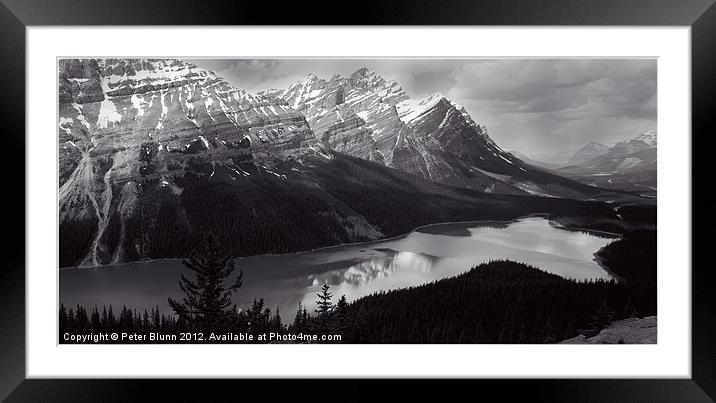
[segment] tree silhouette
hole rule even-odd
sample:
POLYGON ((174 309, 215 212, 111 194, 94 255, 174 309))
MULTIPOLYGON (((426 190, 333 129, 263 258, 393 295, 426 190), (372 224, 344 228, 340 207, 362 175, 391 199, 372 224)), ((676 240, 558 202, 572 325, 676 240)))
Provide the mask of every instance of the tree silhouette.
POLYGON ((201 251, 195 250, 191 253, 190 258, 183 260, 183 264, 195 274, 195 280, 191 280, 181 273, 179 284, 185 295, 180 302, 169 297, 168 301, 170 306, 179 317, 179 321, 184 322, 193 329, 207 332, 222 329, 230 316, 231 295, 242 286, 243 271, 240 271, 233 284, 225 287, 224 283, 234 270, 234 262, 228 253, 223 253, 211 233, 203 240, 201 251))
POLYGON ((342 295, 336 305, 336 310, 337 316, 341 317, 342 319, 346 314, 346 312, 348 304, 345 295, 342 295))
POLYGON ((307 326, 309 317, 307 310, 303 304, 299 301, 297 310, 292 327, 293 332, 303 332, 307 330, 307 326))
POLYGON ((333 304, 331 300, 332 295, 329 291, 329 287, 325 282, 321 290, 317 295, 319 299, 316 301, 317 307, 314 311, 320 316, 318 317, 323 317, 330 313, 333 309, 333 304))

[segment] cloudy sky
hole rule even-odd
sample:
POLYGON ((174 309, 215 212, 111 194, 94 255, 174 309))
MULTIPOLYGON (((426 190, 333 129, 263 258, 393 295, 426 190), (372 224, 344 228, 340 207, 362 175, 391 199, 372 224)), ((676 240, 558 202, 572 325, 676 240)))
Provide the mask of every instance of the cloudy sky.
POLYGON ((528 155, 542 157, 567 149, 576 149, 593 140, 608 145, 656 128, 656 60, 640 59, 595 59, 583 60, 508 59, 282 59, 245 60, 194 59, 189 61, 215 72, 236 86, 252 92, 270 88, 285 88, 311 73, 327 79, 334 74, 349 75, 359 68, 366 67, 389 79, 394 79, 415 99, 439 92, 465 107, 476 122, 486 125, 491 136, 502 148, 518 150, 528 155))

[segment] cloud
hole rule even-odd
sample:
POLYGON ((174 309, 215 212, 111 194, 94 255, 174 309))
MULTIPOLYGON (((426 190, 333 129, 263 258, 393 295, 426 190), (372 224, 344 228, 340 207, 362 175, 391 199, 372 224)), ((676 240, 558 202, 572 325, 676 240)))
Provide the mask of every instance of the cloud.
POLYGON ((412 74, 412 80, 410 84, 410 90, 417 96, 425 95, 444 90, 444 88, 452 88, 457 82, 452 73, 451 69, 446 70, 425 71, 412 74))
POLYGON ((241 88, 251 90, 268 82, 273 82, 280 81, 281 78, 285 78, 290 75, 281 65, 281 61, 274 59, 253 59, 249 60, 237 60, 225 68, 216 73, 233 82, 241 88))
POLYGON ((603 113, 607 116, 616 116, 620 114, 620 107, 624 107, 622 113, 627 114, 639 109, 641 115, 655 116, 655 108, 649 108, 649 103, 656 93, 656 80, 655 61, 646 60, 492 60, 467 64, 459 68, 455 74, 456 84, 451 93, 453 97, 494 101, 504 106, 504 112, 511 113, 515 111, 539 113, 544 112, 566 111, 582 105, 595 106, 594 113, 603 113))
POLYGON ((539 154, 568 147, 578 147, 590 141, 609 143, 638 135, 642 131, 656 128, 657 103, 656 60, 595 59, 587 60, 535 60, 505 59, 473 61, 458 67, 454 73, 456 83, 449 93, 450 97, 464 104, 475 120, 487 123, 491 134, 499 144, 525 152, 532 150, 539 154))
POLYGON ((412 98, 421 98, 435 92, 441 92, 466 108, 476 121, 488 126, 491 136, 503 147, 539 153, 562 148, 573 144, 577 147, 591 141, 609 143, 636 136, 642 131, 656 128, 657 104, 656 60, 642 59, 411 59, 293 59, 211 60, 206 59, 193 62, 215 71, 237 87, 253 92, 269 88, 285 88, 311 73, 328 79, 335 74, 347 76, 361 67, 366 67, 389 79, 396 80, 412 98))

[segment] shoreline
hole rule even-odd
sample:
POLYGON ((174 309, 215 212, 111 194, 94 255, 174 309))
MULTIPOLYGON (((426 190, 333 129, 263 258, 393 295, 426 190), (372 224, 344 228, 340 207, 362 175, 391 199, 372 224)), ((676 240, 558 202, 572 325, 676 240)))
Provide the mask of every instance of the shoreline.
MULTIPOLYGON (((454 224, 476 224, 475 227, 493 224, 503 224, 507 225, 518 222, 525 219, 538 217, 546 219, 551 226, 561 230, 569 230, 607 234, 611 237, 620 238, 620 234, 603 231, 567 227, 549 219, 550 213, 532 213, 509 220, 483 220, 461 221, 451 221, 426 224, 416 227, 405 233, 387 238, 380 238, 371 240, 325 246, 301 251, 282 253, 269 253, 246 256, 233 257, 237 263, 242 260, 260 257, 276 257, 292 255, 298 256, 313 253, 332 250, 344 247, 353 247, 373 243, 394 241, 405 237, 414 232, 418 232, 422 229, 434 226, 454 224)), ((109 265, 61 267, 57 272, 73 270, 78 270, 85 271, 106 269, 129 265, 157 262, 180 262, 188 257, 180 258, 163 258, 140 260, 109 265)))
POLYGON ((618 283, 625 282, 625 279, 611 271, 604 263, 602 258, 598 255, 600 251, 601 251, 607 246, 600 248, 599 250, 594 253, 594 257, 593 261, 594 261, 608 274, 618 283))
POLYGON ((566 226, 556 221, 552 220, 548 220, 551 225, 556 228, 559 229, 571 231, 579 231, 591 234, 596 236, 603 235, 607 235, 612 238, 620 238, 624 235, 621 234, 600 230, 571 227, 566 226))

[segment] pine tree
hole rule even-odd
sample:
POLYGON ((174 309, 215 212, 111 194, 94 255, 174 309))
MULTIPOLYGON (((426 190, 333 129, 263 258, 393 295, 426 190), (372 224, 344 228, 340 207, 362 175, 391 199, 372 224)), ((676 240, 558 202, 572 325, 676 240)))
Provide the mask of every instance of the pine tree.
POLYGON ((343 316, 346 313, 348 304, 345 295, 342 295, 336 305, 336 311, 338 314, 343 316))
POLYGON ((119 329, 126 332, 132 332, 132 327, 131 329, 132 324, 130 316, 131 315, 130 311, 126 308, 126 305, 123 305, 122 311, 120 312, 119 319, 119 329))
POLYGON ((315 319, 310 316, 306 307, 299 301, 298 307, 291 330, 293 332, 301 333, 304 332, 310 332, 314 330, 314 323, 315 319))
POLYGON ((234 283, 227 286, 223 284, 234 271, 234 261, 227 252, 223 254, 213 236, 209 235, 202 243, 202 251, 192 251, 189 259, 184 259, 183 264, 194 273, 196 280, 192 280, 181 274, 179 284, 184 296, 180 302, 169 297, 169 304, 179 318, 194 329, 206 332, 221 330, 228 325, 228 319, 230 315, 231 295, 241 287, 243 274, 241 270, 234 283))
POLYGON ((75 324, 75 317, 73 308, 69 308, 67 316, 67 330, 71 332, 76 331, 75 324))
POLYGON ((344 342, 349 341, 352 337, 349 330, 348 322, 347 318, 348 312, 348 304, 345 295, 343 294, 336 304, 334 311, 334 315, 333 322, 331 325, 331 330, 341 335, 344 342))
POLYGON ((276 311, 276 312, 271 321, 271 325, 272 331, 277 332, 282 332, 283 330, 282 320, 280 316, 279 310, 279 306, 277 304, 276 311))
POLYGON ((270 311, 268 309, 264 309, 264 302, 263 297, 259 299, 254 299, 253 303, 250 309, 248 309, 246 313, 249 327, 249 331, 255 334, 265 332, 269 322, 270 311))
POLYGON ((133 311, 133 318, 134 322, 133 327, 134 331, 140 333, 145 331, 145 329, 142 322, 141 317, 137 312, 135 308, 133 311))
POLYGON ((150 327, 150 322, 148 313, 146 309, 145 308, 144 314, 142 320, 142 326, 145 332, 149 331, 150 327))
POLYGON ((107 321, 109 331, 110 330, 115 330, 117 324, 115 314, 114 316, 112 305, 109 306, 107 321))
POLYGON ((76 326, 75 330, 78 332, 88 332, 90 328, 89 319, 86 311, 82 306, 77 305, 77 309, 75 326, 76 326))
POLYGON ((325 282, 320 292, 317 295, 319 299, 316 301, 317 307, 315 310, 319 317, 324 317, 330 313, 333 309, 333 304, 331 301, 332 295, 329 291, 329 287, 325 282))
POLYGON ((91 328, 93 332, 99 332, 101 328, 101 322, 99 313, 96 305, 95 305, 91 318, 90 322, 91 324, 91 328))
POLYGON ((294 320, 292 327, 293 325, 293 331, 298 332, 300 332, 304 330, 305 323, 304 320, 304 312, 305 310, 301 302, 298 303, 298 307, 294 320))
POLYGON ((161 321, 159 309, 158 304, 156 307, 152 309, 152 322, 155 329, 160 330, 161 328, 161 321))
POLYGON ((68 327, 68 318, 67 311, 63 304, 61 304, 59 314, 59 327, 60 333, 63 333, 69 330, 68 327))

